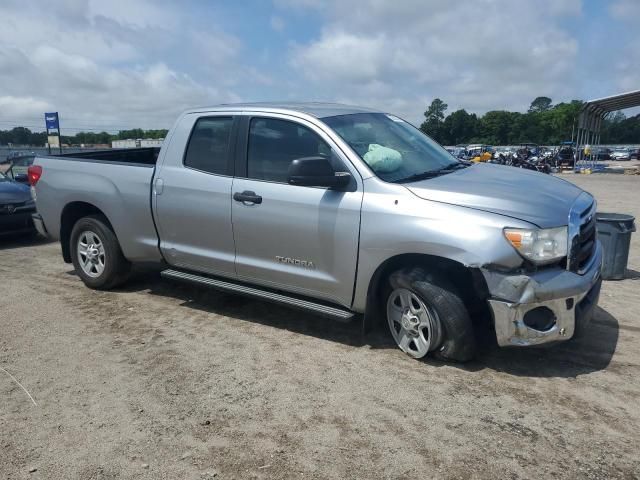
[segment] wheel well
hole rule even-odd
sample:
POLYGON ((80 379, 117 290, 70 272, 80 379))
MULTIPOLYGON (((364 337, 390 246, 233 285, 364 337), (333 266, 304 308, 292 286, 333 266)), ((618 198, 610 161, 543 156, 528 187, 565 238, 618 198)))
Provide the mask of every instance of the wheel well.
POLYGON ((84 202, 73 202, 66 205, 63 210, 61 216, 60 239, 62 250, 63 258, 66 263, 72 263, 70 245, 71 231, 78 220, 86 216, 99 214, 105 217, 110 228, 113 229, 106 216, 100 209, 91 204, 84 202))
POLYGON ((422 254, 403 254, 390 258, 381 264, 374 273, 368 287, 365 317, 372 319, 366 321, 369 326, 385 319, 383 314, 385 310, 383 294, 387 279, 394 272, 406 267, 421 266, 429 271, 436 271, 441 276, 449 280, 457 289, 471 317, 486 319, 490 317, 487 301, 489 295, 487 285, 479 269, 467 267, 460 263, 446 258, 422 254))

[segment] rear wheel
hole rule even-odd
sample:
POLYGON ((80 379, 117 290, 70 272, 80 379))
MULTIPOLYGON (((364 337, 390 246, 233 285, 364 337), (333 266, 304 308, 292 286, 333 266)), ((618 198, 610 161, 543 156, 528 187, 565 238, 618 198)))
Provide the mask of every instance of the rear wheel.
POLYGON ((131 266, 122 253, 119 243, 114 233, 111 229, 105 217, 101 215, 93 215, 79 219, 73 227, 70 239, 70 247, 72 259, 76 272, 88 287, 96 289, 110 289, 126 281, 130 271, 131 266))
POLYGON ((464 303, 454 287, 444 278, 418 267, 396 271, 389 278, 386 307, 387 321, 391 334, 399 348, 414 358, 422 358, 431 352, 434 356, 447 360, 463 362, 472 359, 475 354, 476 342, 472 323, 464 303))

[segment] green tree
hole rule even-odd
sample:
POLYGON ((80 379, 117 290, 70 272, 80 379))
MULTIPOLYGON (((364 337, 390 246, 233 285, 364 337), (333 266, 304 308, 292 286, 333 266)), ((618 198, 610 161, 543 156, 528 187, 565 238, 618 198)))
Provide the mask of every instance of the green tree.
POLYGON ((168 130, 164 129, 159 129, 155 130, 146 130, 144 131, 145 135, 144 138, 158 139, 165 138, 168 132, 168 130))
POLYGON ((122 139, 120 140, 129 139, 140 139, 145 138, 144 130, 137 128, 138 129, 123 130, 119 131, 117 135, 117 139, 122 139))
POLYGON ((479 133, 482 138, 483 143, 502 145, 509 143, 513 121, 513 116, 512 112, 504 111, 489 111, 481 119, 479 123, 479 133))
POLYGON ((448 105, 438 98, 436 98, 431 103, 426 112, 424 113, 425 119, 420 128, 424 132, 440 143, 444 142, 443 133, 443 126, 445 115, 448 105))
POLYGON ((528 111, 529 113, 542 112, 549 110, 551 108, 552 100, 551 98, 543 96, 539 96, 532 101, 528 111))
POLYGON ((454 145, 465 142, 469 139, 475 136, 478 128, 478 119, 476 114, 469 114, 465 109, 460 109, 453 112, 445 118, 442 127, 442 143, 450 145, 454 145))
POLYGON ((557 144, 563 141, 570 140, 573 132, 575 134, 575 127, 583 102, 578 100, 573 100, 568 103, 560 103, 556 105, 550 110, 544 113, 543 121, 545 124, 545 131, 547 135, 543 141, 544 143, 553 144, 557 144))
POLYGON ((31 140, 32 132, 28 128, 24 127, 14 127, 10 132, 10 139, 11 137, 10 143, 22 145, 29 145, 31 140))
POLYGON ((617 112, 612 112, 606 116, 603 122, 601 130, 601 143, 640 143, 640 115, 628 118, 621 111, 617 112))

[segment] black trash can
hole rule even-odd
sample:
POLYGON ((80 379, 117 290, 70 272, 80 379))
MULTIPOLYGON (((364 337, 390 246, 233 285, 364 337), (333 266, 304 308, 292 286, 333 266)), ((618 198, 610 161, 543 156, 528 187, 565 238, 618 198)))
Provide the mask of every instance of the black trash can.
POLYGON ((602 278, 606 280, 618 280, 624 278, 629 253, 631 234, 636 230, 634 222, 635 218, 630 215, 614 213, 606 213, 598 212, 596 214, 598 238, 601 242, 603 247, 603 255, 602 278))

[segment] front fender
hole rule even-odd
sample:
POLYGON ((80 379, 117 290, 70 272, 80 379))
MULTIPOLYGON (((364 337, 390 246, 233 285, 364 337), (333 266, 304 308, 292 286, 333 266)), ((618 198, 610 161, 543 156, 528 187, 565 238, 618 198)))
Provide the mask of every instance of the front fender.
POLYGON ((388 260, 399 255, 410 254, 426 255, 448 259, 468 267, 498 266, 505 269, 515 269, 522 265, 522 259, 504 237, 503 230, 505 226, 524 228, 531 227, 529 223, 502 216, 465 207, 420 199, 401 186, 386 184, 381 192, 365 192, 362 210, 358 272, 352 308, 360 312, 364 311, 369 285, 378 267, 388 260), (395 194, 389 195, 389 190, 395 188, 395 194))

